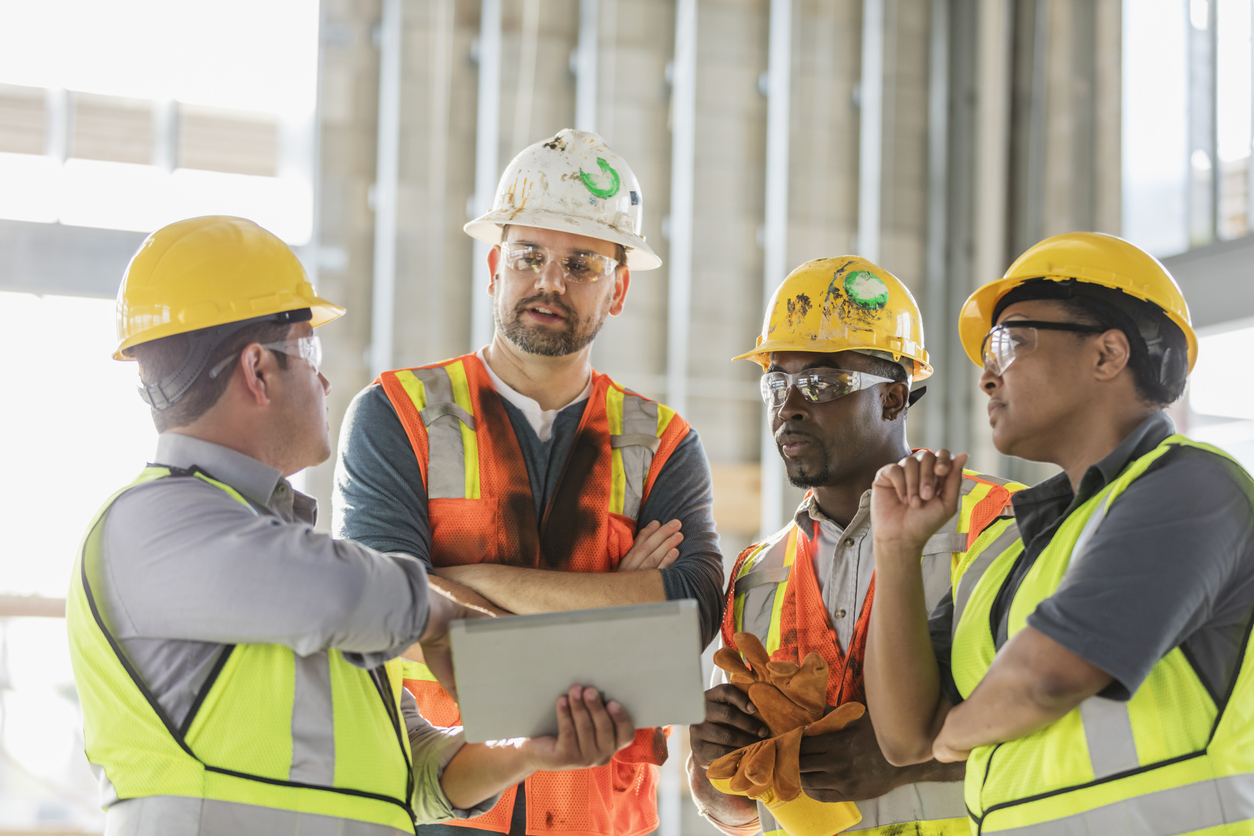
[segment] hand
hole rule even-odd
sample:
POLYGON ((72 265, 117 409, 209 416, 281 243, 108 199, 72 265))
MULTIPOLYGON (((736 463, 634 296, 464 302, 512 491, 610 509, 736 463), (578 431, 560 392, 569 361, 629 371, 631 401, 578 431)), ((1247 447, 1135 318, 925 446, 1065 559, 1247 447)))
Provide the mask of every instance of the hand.
POLYGON ((969 751, 961 750, 952 748, 943 741, 943 733, 933 742, 933 756, 936 761, 943 763, 953 763, 966 761, 970 755, 969 751))
POLYGON ((917 557, 928 539, 956 513, 959 501, 963 467, 968 457, 964 453, 952 458, 946 449, 935 454, 925 450, 879 469, 872 486, 871 509, 871 523, 876 545, 883 546, 917 557))
POLYGON ((614 754, 631 744, 635 736, 635 729, 625 709, 615 701, 603 704, 597 689, 575 685, 567 694, 557 699, 558 736, 527 739, 520 747, 529 758, 530 764, 534 770, 552 771, 603 766, 609 763, 614 754))
MULTIPOLYGON (((418 642, 421 647, 420 658, 428 667, 439 683, 456 701, 457 697, 448 629, 450 622, 457 619, 484 617, 490 615, 481 609, 465 606, 435 586, 429 584, 428 591, 429 616, 426 630, 418 642)), ((412 648, 404 655, 413 659, 412 648)))
POLYGON ((708 769, 711 763, 729 753, 755 743, 770 736, 770 731, 757 715, 758 711, 745 692, 731 684, 721 684, 705 692, 705 703, 706 715, 703 723, 689 727, 692 754, 695 764, 703 770, 708 769))
POLYGON ((684 537, 679 531, 682 523, 678 520, 673 520, 663 526, 657 521, 652 521, 639 531, 631 548, 623 557, 615 571, 620 572, 667 568, 679 555, 677 547, 684 537))
POLYGON ((908 769, 893 767, 884 757, 879 747, 869 715, 864 715, 841 730, 802 739, 799 759, 801 784, 805 794, 818 801, 825 802, 856 801, 877 798, 910 781, 908 769))

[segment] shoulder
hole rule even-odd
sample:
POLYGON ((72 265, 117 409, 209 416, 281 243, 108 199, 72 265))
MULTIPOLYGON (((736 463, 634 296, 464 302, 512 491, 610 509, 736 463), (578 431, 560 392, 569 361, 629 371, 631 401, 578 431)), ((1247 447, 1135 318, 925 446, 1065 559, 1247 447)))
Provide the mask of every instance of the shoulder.
POLYGON ((226 491, 203 479, 192 476, 172 476, 151 481, 126 490, 110 505, 105 521, 105 537, 112 542, 122 537, 129 542, 141 543, 148 537, 164 532, 193 531, 199 521, 210 520, 220 524, 234 519, 249 523, 259 515, 251 506, 237 499, 226 491))
POLYGON ((730 579, 732 584, 756 570, 767 568, 766 564, 782 563, 790 534, 797 526, 791 522, 777 532, 752 544, 742 551, 737 560, 736 567, 730 579), (771 559, 778 557, 778 561, 771 559))
POLYGON ((351 426, 361 422, 368 424, 378 421, 397 421, 397 413, 384 387, 377 381, 360 390, 350 403, 344 421, 346 426, 351 426))
MULTIPOLYGON (((1129 484, 1123 495, 1138 497, 1137 504, 1162 505, 1202 514, 1209 509, 1226 508, 1244 525, 1254 516, 1254 481, 1241 465, 1226 456, 1206 448, 1187 445, 1176 445, 1155 461, 1144 472, 1129 484)), ((1111 505, 1111 514, 1120 503, 1116 502, 1111 505)), ((1135 503, 1122 503, 1130 507, 1135 503)))

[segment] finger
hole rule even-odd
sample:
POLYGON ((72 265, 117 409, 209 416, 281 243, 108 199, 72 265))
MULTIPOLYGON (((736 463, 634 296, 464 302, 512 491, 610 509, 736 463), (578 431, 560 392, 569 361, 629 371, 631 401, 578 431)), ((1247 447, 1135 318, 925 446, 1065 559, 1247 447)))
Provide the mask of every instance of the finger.
POLYGON ((639 531, 636 538, 631 547, 621 560, 618 567, 618 571, 630 571, 638 568, 638 563, 647 553, 645 545, 645 540, 649 534, 653 533, 661 524, 656 521, 652 521, 639 531))
POLYGON ((951 468, 953 463, 953 456, 947 449, 941 448, 935 455, 936 462, 935 467, 935 471, 938 476, 942 476, 947 475, 951 468))
POLYGON ((911 456, 899 463, 901 468, 905 485, 905 494, 907 502, 913 507, 919 507, 918 494, 920 462, 911 456))
POLYGON ((576 685, 571 688, 568 694, 577 745, 577 750, 581 759, 587 756, 595 747, 596 731, 593 722, 583 698, 583 687, 576 685))
POLYGON ((935 467, 937 459, 934 454, 928 452, 918 458, 918 481, 920 499, 925 502, 936 496, 936 476, 935 467))
POLYGON ((643 569, 661 568, 664 561, 673 554, 678 555, 677 547, 683 539, 683 534, 675 533, 662 540, 641 562, 638 568, 643 569))
POLYGON ((599 693, 596 688, 584 688, 584 702, 592 719, 595 732, 596 753, 598 757, 602 756, 607 759, 617 750, 614 723, 604 706, 599 693))
POLYGON ((617 702, 611 700, 605 706, 614 724, 615 740, 615 751, 620 751, 630 745, 635 739, 635 728, 625 708, 617 702))
POLYGON ((893 489, 900 504, 906 504, 907 498, 905 491, 905 482, 904 473, 900 465, 888 465, 880 469, 876 478, 876 483, 893 489))
POLYGON ((943 485, 945 507, 956 511, 963 477, 963 470, 969 454, 963 453, 954 458, 952 471, 947 475, 943 485))
POLYGON ((659 563, 655 568, 662 569, 666 568, 673 564, 678 557, 680 553, 677 548, 672 548, 659 563))

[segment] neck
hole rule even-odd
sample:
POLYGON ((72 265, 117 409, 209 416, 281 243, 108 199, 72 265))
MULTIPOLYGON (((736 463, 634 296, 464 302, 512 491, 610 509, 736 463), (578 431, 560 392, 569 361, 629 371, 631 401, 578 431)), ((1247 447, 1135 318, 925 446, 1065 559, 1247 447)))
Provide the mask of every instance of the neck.
POLYGON ((1138 402, 1130 408, 1126 407, 1116 411, 1104 411, 1097 407, 1085 410, 1082 416, 1072 424, 1073 429, 1065 443, 1060 446, 1063 452, 1049 459, 1064 470, 1071 484, 1073 492, 1077 492, 1081 480, 1088 469, 1112 453, 1146 418, 1153 414, 1155 410, 1141 406, 1138 402))
POLYGON ((586 388, 592 369, 590 361, 591 344, 573 354, 561 357, 549 357, 525 353, 497 333, 483 352, 486 363, 497 376, 515 391, 536 401, 543 410, 561 409, 574 401, 586 388))
POLYGON ((876 475, 883 466, 896 463, 911 453, 904 439, 891 443, 886 443, 883 448, 874 454, 866 456, 864 460, 837 481, 814 488, 815 499, 822 513, 843 527, 847 527, 858 512, 862 496, 871 488, 876 475))

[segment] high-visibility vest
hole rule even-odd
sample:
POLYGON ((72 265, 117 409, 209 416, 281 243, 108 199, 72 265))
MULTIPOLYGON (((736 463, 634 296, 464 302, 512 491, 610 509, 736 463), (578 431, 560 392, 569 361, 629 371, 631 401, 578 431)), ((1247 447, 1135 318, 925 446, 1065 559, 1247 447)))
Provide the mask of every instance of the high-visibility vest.
MULTIPOLYGON (((827 703, 834 706, 851 701, 866 702, 863 674, 866 638, 874 591, 873 575, 851 637, 851 647, 842 648, 825 606, 814 570, 812 552, 816 531, 805 531, 794 520, 777 534, 743 551, 733 571, 728 589, 722 632, 724 645, 735 649, 734 634, 745 630, 758 636, 772 659, 800 662, 811 652, 816 652, 828 663, 827 703)), ((980 536, 995 535, 1012 526, 1010 501, 1012 493, 1026 486, 965 470, 959 512, 925 545, 922 564, 928 606, 937 604, 949 587, 951 573, 959 557, 981 543, 993 542, 980 536)), ((968 824, 961 802, 952 784, 928 783, 903 786, 882 798, 857 803, 862 820, 849 831, 884 835, 900 833, 904 824, 913 833, 935 836, 968 833, 968 824), (907 806, 923 810, 920 819, 902 820, 891 812, 907 806)), ((759 820, 766 836, 785 833, 769 809, 758 803, 759 820)))
MULTIPOLYGON (((1178 834, 1254 834, 1254 668, 1245 633, 1243 655, 1231 689, 1216 702, 1178 645, 1162 658, 1127 702, 1091 696, 1062 718, 1028 736, 973 750, 967 762, 965 797, 975 832, 1034 836, 1099 833, 1103 836, 1174 836, 1178 834)), ((1087 544, 1124 491, 1155 462, 1179 447, 1200 448, 1230 460, 1224 452, 1174 434, 1153 450, 1128 465, 1118 477, 1074 511, 1063 522, 1029 570, 1011 601, 1007 634, 1012 637, 1025 627, 1027 617, 1058 588, 1072 562, 1083 559, 1087 544)), ((963 561, 956 574, 952 666, 955 683, 964 698, 969 697, 997 653, 991 620, 994 605, 1024 547, 1020 540, 1003 553, 963 561)), ((1245 490, 1254 502, 1254 484, 1246 474, 1245 490)))
POLYGON ((342 832, 355 832, 353 821, 413 832, 415 822, 411 803, 414 781, 408 735, 400 715, 401 667, 399 659, 368 672, 347 662, 336 649, 300 658, 289 648, 277 645, 226 645, 186 717, 177 726, 163 709, 127 657, 111 629, 109 614, 101 609, 99 593, 107 569, 102 540, 105 521, 112 505, 125 491, 161 478, 200 478, 255 511, 236 490, 201 473, 149 465, 134 482, 110 498, 91 523, 76 560, 67 601, 66 617, 72 664, 82 710, 86 757, 104 771, 119 800, 158 796, 182 796, 241 806, 232 815, 242 823, 254 816, 277 827, 297 823, 302 813, 340 818, 342 832), (292 813, 290 823, 274 810, 292 813))
MULTIPOLYGON (((670 408, 625 390, 606 376, 593 371, 590 395, 553 499, 538 520, 525 463, 510 420, 480 358, 472 354, 430 366, 382 373, 379 380, 407 432, 427 491, 434 566, 491 563, 577 572, 612 572, 633 543, 639 512, 665 462, 690 430, 687 423, 670 408)), ((528 833, 560 833, 575 836, 638 836, 658 828, 656 789, 660 765, 666 758, 666 731, 642 728, 633 743, 604 767, 560 772, 539 772, 525 781, 528 833)), ((424 716, 437 726, 461 723, 457 706, 422 665, 408 665, 405 684, 412 691, 424 716)), ((516 791, 511 787, 491 811, 472 820, 452 824, 504 833, 509 832, 516 791)))

